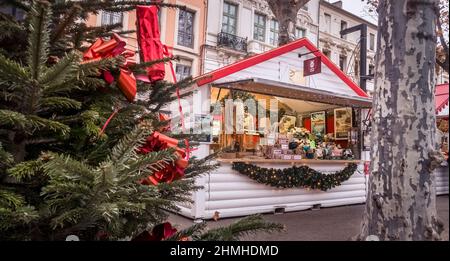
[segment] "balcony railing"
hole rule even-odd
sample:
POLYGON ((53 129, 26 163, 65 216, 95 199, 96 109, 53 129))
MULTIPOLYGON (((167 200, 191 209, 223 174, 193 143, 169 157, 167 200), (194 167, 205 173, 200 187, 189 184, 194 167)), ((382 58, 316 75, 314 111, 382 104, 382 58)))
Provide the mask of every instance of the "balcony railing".
POLYGON ((218 46, 221 47, 225 47, 233 49, 237 51, 243 52, 247 52, 247 38, 239 37, 235 35, 223 32, 218 33, 218 46))

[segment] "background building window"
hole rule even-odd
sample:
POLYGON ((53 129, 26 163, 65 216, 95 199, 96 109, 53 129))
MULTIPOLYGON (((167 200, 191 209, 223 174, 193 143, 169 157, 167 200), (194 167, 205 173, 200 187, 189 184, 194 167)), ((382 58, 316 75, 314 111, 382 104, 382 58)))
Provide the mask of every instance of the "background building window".
POLYGON ((298 39, 305 37, 306 37, 306 29, 300 27, 296 27, 295 32, 295 38, 298 39))
POLYGON ((123 20, 123 13, 119 12, 111 12, 103 11, 102 13, 101 20, 101 24, 102 26, 107 25, 122 24, 123 20))
POLYGON ((279 30, 279 22, 273 19, 270 22, 270 29, 269 42, 271 45, 278 46, 279 30))
POLYGON ((371 75, 375 74, 374 73, 375 66, 373 64, 369 64, 369 70, 368 74, 371 75))
POLYGON ((254 32, 254 37, 252 37, 256 40, 264 42, 265 41, 265 37, 266 23, 265 16, 260 14, 255 13, 254 32))
POLYGON ((341 70, 341 71, 345 72, 346 70, 347 57, 343 55, 339 55, 339 66, 341 70))
POLYGON ((322 52, 326 57, 330 58, 331 54, 332 53, 328 50, 324 49, 322 52))
POLYGON ((182 45, 183 46, 192 48, 194 43, 193 27, 194 21, 194 17, 195 13, 187 10, 179 10, 178 31, 178 37, 177 41, 178 45, 182 45))
MULTIPOLYGON (((342 31, 346 29, 347 29, 347 22, 345 21, 341 21, 341 31, 342 31)), ((347 39, 347 36, 345 35, 341 35, 339 36, 343 39, 347 39)))
POLYGON ((330 33, 331 31, 331 15, 326 13, 324 13, 325 21, 325 32, 330 33))
POLYGON ((375 42, 375 35, 371 33, 370 34, 370 40, 369 38, 370 42, 369 49, 372 50, 374 50, 375 42))
POLYGON ((237 24, 237 5, 224 2, 223 13, 222 28, 222 32, 223 32, 235 35, 237 34, 236 26, 237 24))
POLYGON ((360 68, 359 60, 355 59, 354 62, 354 75, 357 76, 359 75, 359 66, 360 68))
POLYGON ((186 78, 191 76, 191 64, 183 63, 177 63, 176 66, 176 77, 178 81, 180 81, 186 78))

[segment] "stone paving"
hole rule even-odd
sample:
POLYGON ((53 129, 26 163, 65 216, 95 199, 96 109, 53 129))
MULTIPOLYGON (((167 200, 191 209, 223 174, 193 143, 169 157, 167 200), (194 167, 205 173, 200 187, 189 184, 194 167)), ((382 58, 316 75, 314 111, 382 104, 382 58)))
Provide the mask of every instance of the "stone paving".
MULTIPOLYGON (((242 240, 280 241, 341 241, 348 240, 359 232, 360 226, 364 209, 364 205, 351 205, 345 206, 337 207, 286 213, 282 214, 265 214, 264 219, 286 225, 287 230, 285 232, 272 234, 260 233, 242 238, 242 240)), ((437 196, 437 206, 438 214, 445 225, 445 230, 443 233, 443 239, 449 241, 449 195, 437 196)), ((169 219, 174 225, 180 228, 184 228, 192 224, 194 221, 172 213, 169 219)), ((208 221, 208 227, 212 228, 234 222, 240 218, 228 218, 215 221, 208 221)))

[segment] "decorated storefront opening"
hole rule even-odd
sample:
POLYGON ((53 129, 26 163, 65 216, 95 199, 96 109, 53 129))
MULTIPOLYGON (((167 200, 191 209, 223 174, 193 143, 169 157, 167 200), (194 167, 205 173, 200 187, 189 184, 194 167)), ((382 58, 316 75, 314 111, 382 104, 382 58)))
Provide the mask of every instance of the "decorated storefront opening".
POLYGON ((221 155, 229 161, 249 161, 257 159, 274 160, 287 160, 293 163, 302 163, 303 159, 314 160, 339 160, 343 163, 357 163, 361 158, 361 115, 363 110, 371 107, 371 101, 366 94, 305 38, 274 50, 238 62, 205 75, 198 80, 198 84, 209 85, 211 104, 213 108, 213 149, 227 151, 221 155), (227 102, 233 100, 233 108, 227 107, 227 102))

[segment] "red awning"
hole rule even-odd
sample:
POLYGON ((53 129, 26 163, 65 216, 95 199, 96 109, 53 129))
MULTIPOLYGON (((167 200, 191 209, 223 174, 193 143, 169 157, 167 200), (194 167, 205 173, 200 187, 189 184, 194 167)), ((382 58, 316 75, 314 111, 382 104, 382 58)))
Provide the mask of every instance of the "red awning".
POLYGON ((445 84, 441 84, 436 86, 435 94, 436 112, 437 113, 439 113, 445 106, 449 104, 449 84, 447 83, 445 84))

